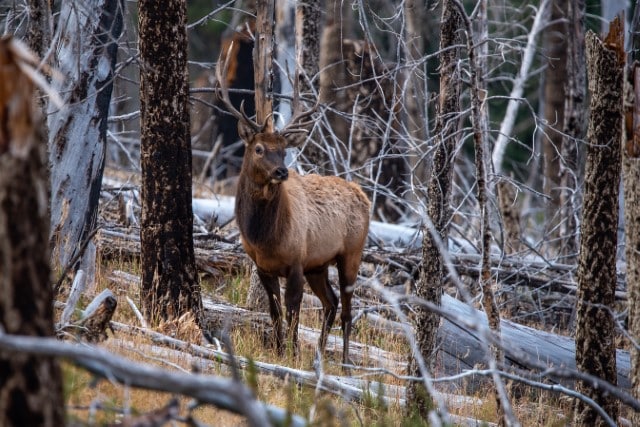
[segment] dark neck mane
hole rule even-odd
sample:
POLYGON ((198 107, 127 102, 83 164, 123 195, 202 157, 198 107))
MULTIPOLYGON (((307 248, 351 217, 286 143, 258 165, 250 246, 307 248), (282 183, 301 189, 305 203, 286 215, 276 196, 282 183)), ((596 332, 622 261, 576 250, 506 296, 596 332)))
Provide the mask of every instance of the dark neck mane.
POLYGON ((238 185, 238 192, 236 198, 236 218, 241 235, 246 242, 257 247, 270 247, 287 232, 290 213, 286 195, 282 184, 269 184, 265 187, 255 185, 241 176, 238 185))

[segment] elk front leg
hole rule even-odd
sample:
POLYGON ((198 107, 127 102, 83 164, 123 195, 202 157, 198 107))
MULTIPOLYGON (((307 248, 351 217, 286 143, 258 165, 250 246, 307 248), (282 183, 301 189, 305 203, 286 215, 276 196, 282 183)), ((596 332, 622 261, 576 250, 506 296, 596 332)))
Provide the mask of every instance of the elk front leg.
POLYGON ((291 340, 294 354, 298 355, 298 332, 299 316, 303 293, 304 278, 302 268, 300 265, 292 268, 287 279, 287 284, 285 292, 285 299, 286 313, 288 325, 288 336, 291 340))
POLYGON ((273 342, 279 354, 283 354, 284 347, 282 327, 282 308, 280 300, 280 290, 278 278, 258 271, 259 278, 268 296, 270 312, 270 316, 272 320, 273 334, 273 342))

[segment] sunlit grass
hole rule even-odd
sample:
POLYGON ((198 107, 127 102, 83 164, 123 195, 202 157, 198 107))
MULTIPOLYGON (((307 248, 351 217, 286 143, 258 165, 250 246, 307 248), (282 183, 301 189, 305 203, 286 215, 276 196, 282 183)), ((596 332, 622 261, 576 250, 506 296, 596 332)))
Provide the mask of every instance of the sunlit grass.
MULTIPOLYGON (((254 389, 258 399, 288 410, 292 413, 309 419, 314 426, 426 426, 425 421, 406 413, 397 403, 386 403, 381 399, 382 389, 375 385, 370 386, 362 400, 358 402, 266 375, 262 375, 255 369, 250 368, 241 372, 244 382, 254 389)), ((81 425, 101 425, 121 422, 127 418, 162 408, 174 397, 170 394, 131 388, 89 375, 86 371, 66 363, 63 364, 68 417, 81 425)), ((312 371, 315 353, 315 343, 302 343, 296 356, 289 342, 284 354, 278 354, 271 344, 264 342, 262 333, 247 326, 232 328, 229 333, 235 355, 258 361, 285 366, 296 369, 312 371)), ((140 269, 138 261, 110 259, 102 261, 97 272, 95 294, 108 287, 117 296, 118 306, 113 320, 138 326, 138 320, 127 302, 127 297, 139 305, 139 285, 134 282, 115 281, 110 278, 116 269, 139 277, 140 269)), ((523 425, 561 426, 570 421, 571 401, 533 389, 514 402, 514 409, 523 425)), ((167 370, 192 371, 190 356, 179 353, 161 359, 145 354, 145 348, 154 344, 144 337, 118 333, 100 346, 134 361, 158 365, 167 370), (119 339, 133 344, 137 351, 121 346, 119 339)), ((242 306, 246 300, 249 283, 249 272, 244 272, 236 276, 230 275, 215 279, 201 278, 203 296, 242 306)), ((362 319, 354 325, 351 341, 380 348, 398 355, 401 361, 410 353, 407 339, 377 329, 362 319)), ((491 387, 487 381, 487 386, 475 394, 475 403, 450 405, 451 414, 492 422, 497 422, 496 408, 491 387)), ((243 418, 209 405, 200 405, 190 414, 206 425, 227 426, 243 425, 243 418)), ((304 306, 300 314, 300 324, 320 330, 322 309, 318 306, 304 306)), ((354 369, 351 374, 371 382, 377 381, 393 386, 406 386, 404 381, 379 372, 373 373, 354 369)), ((322 372, 331 375, 344 375, 339 355, 325 354, 322 372)), ((228 367, 213 360, 201 374, 230 376, 228 367)), ((187 417, 190 398, 180 397, 181 416, 187 417)), ((339 313, 331 333, 338 336, 341 343, 340 317, 339 313)), ((90 301, 83 299, 80 304, 83 308, 90 301)), ((395 373, 406 374, 400 368, 395 373)), ((175 425, 186 425, 176 421, 175 425)))

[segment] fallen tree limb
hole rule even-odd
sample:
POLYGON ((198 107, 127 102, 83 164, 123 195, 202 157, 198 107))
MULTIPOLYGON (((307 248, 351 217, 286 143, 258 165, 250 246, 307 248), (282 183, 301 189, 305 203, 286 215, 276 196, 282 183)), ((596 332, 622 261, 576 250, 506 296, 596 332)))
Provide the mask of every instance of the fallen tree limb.
POLYGON ((9 335, 0 332, 0 346, 4 352, 26 353, 66 358, 97 376, 129 386, 179 394, 192 397, 203 403, 209 403, 221 408, 246 417, 250 426, 263 426, 268 421, 279 424, 290 423, 295 426, 305 426, 306 422, 303 418, 293 415, 282 409, 257 401, 248 387, 234 380, 207 375, 198 375, 169 371, 151 365, 135 362, 94 346, 68 343, 51 338, 9 335))

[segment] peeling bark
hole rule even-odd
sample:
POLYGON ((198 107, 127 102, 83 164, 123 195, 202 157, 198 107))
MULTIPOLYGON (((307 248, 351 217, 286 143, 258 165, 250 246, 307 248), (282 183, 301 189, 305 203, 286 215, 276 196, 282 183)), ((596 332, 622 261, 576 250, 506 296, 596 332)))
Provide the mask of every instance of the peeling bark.
POLYGON ((104 165, 107 136, 107 119, 112 91, 118 39, 121 33, 123 24, 122 16, 124 5, 124 0, 95 0, 80 6, 73 0, 65 0, 62 5, 58 26, 59 35, 55 38, 60 40, 54 65, 64 76, 54 87, 63 98, 66 107, 60 109, 53 105, 49 105, 49 160, 51 167, 51 214, 52 228, 50 240, 53 248, 53 261, 57 266, 67 268, 70 261, 77 258, 80 248, 95 226, 104 165))

